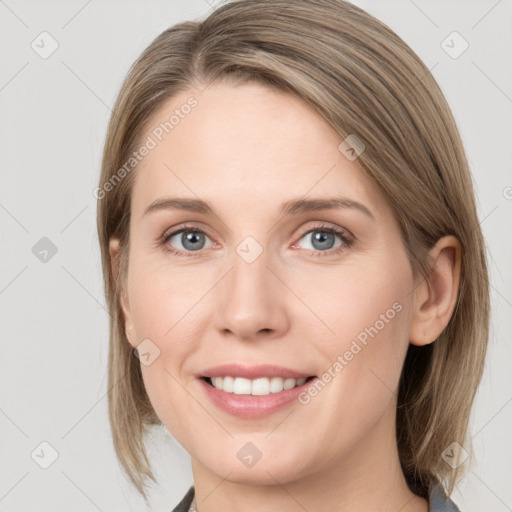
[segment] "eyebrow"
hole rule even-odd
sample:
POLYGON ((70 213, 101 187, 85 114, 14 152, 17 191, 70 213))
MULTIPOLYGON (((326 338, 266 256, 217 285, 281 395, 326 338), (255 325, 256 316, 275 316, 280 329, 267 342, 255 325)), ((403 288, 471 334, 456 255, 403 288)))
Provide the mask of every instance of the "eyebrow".
MULTIPOLYGON (((293 215, 328 209, 355 209, 363 213, 375 221, 375 217, 369 208, 361 203, 347 198, 339 197, 334 198, 318 199, 300 199, 287 201, 282 206, 280 212, 281 216, 293 215)), ((183 210, 208 215, 208 214, 215 215, 213 209, 205 202, 199 199, 187 198, 166 198, 156 200, 149 205, 144 211, 143 216, 155 211, 164 210, 183 210)))

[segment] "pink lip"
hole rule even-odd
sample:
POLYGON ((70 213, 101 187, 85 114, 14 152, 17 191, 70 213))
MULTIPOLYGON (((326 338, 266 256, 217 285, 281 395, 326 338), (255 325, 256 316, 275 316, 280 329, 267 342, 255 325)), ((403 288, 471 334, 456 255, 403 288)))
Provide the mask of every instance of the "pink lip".
POLYGON ((218 407, 228 413, 242 418, 253 419, 266 416, 297 400, 298 396, 314 379, 294 388, 265 396, 239 395, 218 390, 207 382, 203 377, 223 377, 227 376, 253 379, 265 377, 270 378, 274 377, 291 378, 297 379, 311 377, 311 373, 305 373, 285 367, 264 364, 260 365, 246 366, 235 363, 230 363, 209 368, 197 375, 199 383, 209 399, 218 407))
POLYGON ((262 377, 266 377, 270 378, 274 377, 293 378, 297 379, 302 378, 306 378, 313 375, 304 373, 288 368, 273 365, 261 364, 263 365, 245 366, 238 364, 223 364, 225 365, 216 366, 205 370, 197 377, 211 377, 222 376, 241 377, 249 379, 254 379, 262 377))
MULTIPOLYGON (((230 414, 247 419, 255 419, 267 416, 273 413, 298 399, 298 395, 302 392, 312 383, 317 379, 316 377, 300 386, 297 386, 291 389, 265 396, 239 395, 222 391, 217 389, 204 380, 204 378, 198 378, 198 382, 210 400, 218 407, 222 410, 230 414)), ((223 372, 216 375, 221 376, 223 372)), ((257 376, 261 376, 260 372, 257 376)))

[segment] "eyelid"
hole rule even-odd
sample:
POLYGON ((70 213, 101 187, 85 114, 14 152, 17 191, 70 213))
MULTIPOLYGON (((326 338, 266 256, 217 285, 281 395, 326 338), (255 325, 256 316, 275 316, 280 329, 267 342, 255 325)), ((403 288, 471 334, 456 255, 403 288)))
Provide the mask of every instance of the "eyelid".
POLYGON ((340 233, 346 236, 346 238, 351 240, 355 240, 355 236, 351 232, 345 228, 332 223, 327 222, 319 220, 320 224, 302 228, 299 231, 299 237, 303 237, 306 234, 312 231, 325 229, 328 230, 332 230, 340 233))
POLYGON ((203 227, 198 223, 193 222, 189 223, 185 222, 185 223, 172 227, 164 231, 164 232, 159 239, 160 241, 164 241, 170 237, 171 235, 175 235, 182 231, 187 231, 185 230, 202 232, 212 238, 212 237, 209 233, 208 229, 203 227))

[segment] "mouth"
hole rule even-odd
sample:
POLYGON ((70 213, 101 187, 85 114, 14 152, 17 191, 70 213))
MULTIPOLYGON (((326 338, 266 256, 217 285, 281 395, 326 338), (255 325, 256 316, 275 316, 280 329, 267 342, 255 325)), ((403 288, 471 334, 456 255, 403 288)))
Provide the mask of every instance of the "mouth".
POLYGON ((246 365, 236 362, 228 363, 202 370, 196 376, 206 400, 228 414, 247 419, 262 418, 298 401, 299 395, 318 378, 314 375, 290 368, 270 364, 246 365))
POLYGON ((217 390, 236 395, 266 396, 290 390, 304 385, 316 377, 314 376, 296 378, 276 376, 272 377, 261 377, 253 379, 242 377, 227 376, 215 376, 209 377, 205 376, 201 377, 206 383, 217 390))
POLYGON ((204 370, 196 376, 206 400, 224 412, 245 419, 252 419, 263 418, 297 402, 301 393, 305 392, 306 388, 318 380, 317 376, 281 366, 263 364, 254 366, 248 366, 237 363, 233 363, 214 367, 204 370))

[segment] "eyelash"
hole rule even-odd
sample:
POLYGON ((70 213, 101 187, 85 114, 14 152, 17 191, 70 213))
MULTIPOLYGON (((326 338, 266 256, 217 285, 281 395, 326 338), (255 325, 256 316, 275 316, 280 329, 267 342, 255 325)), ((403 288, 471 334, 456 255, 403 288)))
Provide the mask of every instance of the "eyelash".
MULTIPOLYGON (((345 230, 331 226, 321 225, 306 230, 299 235, 299 240, 303 238, 306 234, 317 231, 331 233, 339 236, 342 242, 339 247, 325 251, 314 250, 312 254, 315 257, 330 256, 338 254, 352 246, 356 238, 352 234, 345 230)), ((184 225, 170 232, 165 232, 159 240, 157 245, 162 245, 165 252, 169 254, 188 257, 198 257, 202 251, 191 251, 185 252, 172 248, 167 242, 174 236, 182 232, 194 232, 203 234, 209 236, 206 232, 197 226, 193 225, 184 225)))

